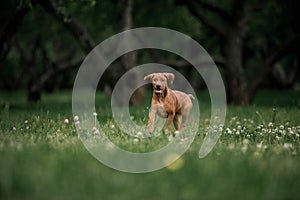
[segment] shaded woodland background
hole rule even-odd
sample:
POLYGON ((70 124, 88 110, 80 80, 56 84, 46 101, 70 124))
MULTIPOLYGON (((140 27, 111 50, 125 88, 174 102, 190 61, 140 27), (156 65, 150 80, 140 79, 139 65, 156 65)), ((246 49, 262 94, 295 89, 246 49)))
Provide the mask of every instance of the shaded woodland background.
MULTIPOLYGON (((38 102, 43 92, 52 92, 56 90, 72 88, 76 73, 85 56, 98 44, 107 38, 119 32, 133 28, 150 26, 170 28, 188 35, 199 42, 213 58, 221 71, 226 87, 228 102, 232 104, 242 105, 251 103, 257 92, 260 88, 285 89, 291 89, 300 81, 298 76, 300 51, 299 1, 295 0, 225 0, 154 0, 150 1, 136 0, 20 0, 6 0, 1 2, 0 11, 0 90, 26 90, 28 101, 38 102)), ((206 86, 189 63, 177 56, 169 53, 153 50, 145 50, 137 52, 132 52, 123 56, 114 63, 105 74, 104 79, 105 85, 98 88, 107 91, 113 89, 114 84, 123 73, 137 65, 149 62, 159 62, 173 67, 189 78, 194 88, 200 90, 206 86)), ((137 104, 142 101, 142 91, 137 91, 137 101, 132 103, 137 104)))

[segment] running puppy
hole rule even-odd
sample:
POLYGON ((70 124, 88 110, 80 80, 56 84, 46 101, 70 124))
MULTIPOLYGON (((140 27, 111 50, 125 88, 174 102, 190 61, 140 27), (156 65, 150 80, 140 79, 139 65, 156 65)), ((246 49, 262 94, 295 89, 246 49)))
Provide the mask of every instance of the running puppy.
POLYGON ((186 93, 168 88, 168 84, 170 85, 173 83, 175 76, 173 73, 153 73, 144 77, 144 81, 152 81, 153 91, 152 101, 151 106, 148 123, 148 133, 152 133, 154 129, 154 123, 156 114, 163 118, 167 118, 167 121, 164 127, 164 131, 168 129, 173 121, 176 130, 182 131, 186 126, 186 121, 192 107, 192 103, 191 99, 195 98, 190 94, 186 94, 186 93), (181 116, 182 117, 181 124, 180 121, 181 116))

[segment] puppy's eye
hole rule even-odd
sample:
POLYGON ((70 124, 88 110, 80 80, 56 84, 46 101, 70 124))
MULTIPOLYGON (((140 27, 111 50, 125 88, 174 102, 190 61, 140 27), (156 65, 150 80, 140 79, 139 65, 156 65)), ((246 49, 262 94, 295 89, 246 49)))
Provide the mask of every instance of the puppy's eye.
POLYGON ((161 82, 165 82, 165 79, 162 79, 161 82))

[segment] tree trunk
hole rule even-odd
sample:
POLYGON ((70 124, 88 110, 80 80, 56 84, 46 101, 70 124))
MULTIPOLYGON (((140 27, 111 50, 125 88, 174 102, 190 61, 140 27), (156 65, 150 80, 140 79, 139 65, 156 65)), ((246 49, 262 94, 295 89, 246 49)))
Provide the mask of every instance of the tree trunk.
POLYGON ((19 9, 18 6, 18 4, 16 4, 15 7, 14 12, 9 20, 3 29, 0 33, 0 63, 5 59, 9 52, 12 44, 12 40, 20 25, 23 20, 24 16, 26 15, 29 10, 27 7, 19 9))
POLYGON ((242 66, 242 55, 242 47, 243 49, 242 39, 236 31, 231 31, 225 39, 226 41, 224 47, 224 53, 226 60, 225 69, 225 82, 228 84, 226 85, 227 91, 227 97, 228 103, 231 103, 236 105, 247 104, 249 103, 249 100, 247 94, 245 90, 246 83, 245 79, 244 70, 242 66))
MULTIPOLYGON (((132 24, 132 0, 118 0, 117 3, 118 18, 119 26, 119 31, 125 31, 131 29, 133 25, 132 24)), ((120 61, 121 64, 123 68, 127 71, 131 69, 136 66, 137 55, 137 51, 133 51, 121 56, 120 61)), ((143 101, 143 90, 142 88, 138 88, 134 93, 130 101, 130 105, 140 105, 143 101)), ((127 84, 124 88, 123 92, 128 93, 131 88, 135 88, 136 85, 137 87, 138 81, 138 74, 134 74, 131 80, 132 82, 127 84)), ((124 95, 119 95, 120 98, 117 97, 118 104, 120 104, 120 106, 127 106, 128 102, 124 102, 124 98, 121 97, 124 95)), ((128 41, 123 41, 123 43, 127 46, 126 48, 130 47, 130 43, 125 43, 128 41)))

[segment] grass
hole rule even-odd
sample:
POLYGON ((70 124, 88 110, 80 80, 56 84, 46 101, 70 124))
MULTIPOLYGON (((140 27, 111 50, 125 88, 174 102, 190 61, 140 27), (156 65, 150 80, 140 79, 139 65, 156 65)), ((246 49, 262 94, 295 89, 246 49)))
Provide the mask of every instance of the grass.
MULTIPOLYGON (((139 174, 130 174, 117 171, 102 164, 89 154, 78 137, 72 117, 71 102, 71 91, 43 95, 42 102, 36 105, 26 103, 23 92, 0 93, 0 199, 234 199, 299 199, 300 175, 300 126, 299 122, 300 112, 300 96, 299 91, 263 91, 259 93, 253 105, 244 107, 229 106, 223 133, 217 144, 209 155, 201 160, 196 156, 203 141, 205 131, 208 126, 210 114, 208 96, 203 92, 199 95, 201 115, 199 132, 188 151, 173 165, 151 173, 139 174), (65 123, 65 119, 69 119, 69 123, 65 123)), ((145 142, 125 135, 119 130, 112 118, 109 108, 106 104, 109 99, 103 94, 98 94, 96 102, 97 116, 103 128, 113 142, 129 150, 136 151, 149 151, 165 145, 168 141, 168 135, 145 142)), ((147 108, 149 101, 147 100, 144 106, 136 107, 130 109, 131 114, 138 123, 145 123, 147 119, 147 108)))

